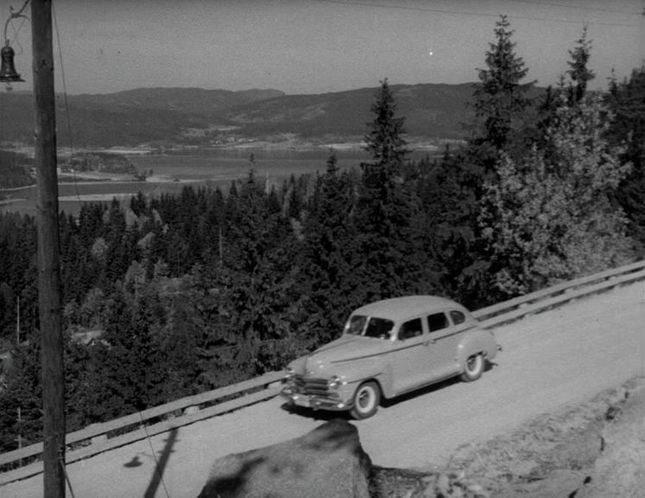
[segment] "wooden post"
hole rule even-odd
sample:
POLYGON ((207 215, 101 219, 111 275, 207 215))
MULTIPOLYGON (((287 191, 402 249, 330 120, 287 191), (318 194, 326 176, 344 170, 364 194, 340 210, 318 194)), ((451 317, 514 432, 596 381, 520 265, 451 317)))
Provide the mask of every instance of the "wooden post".
POLYGON ((20 346, 20 296, 18 296, 17 299, 17 308, 16 327, 16 346, 20 346))
POLYGON ((39 294, 39 316, 41 340, 43 405, 43 438, 44 494, 45 498, 65 497, 65 431, 63 345, 61 321, 62 310, 60 272, 59 241, 56 132, 52 29, 52 0, 31 0, 33 63, 33 89, 35 108, 35 164, 37 171, 38 195, 37 199, 39 294))

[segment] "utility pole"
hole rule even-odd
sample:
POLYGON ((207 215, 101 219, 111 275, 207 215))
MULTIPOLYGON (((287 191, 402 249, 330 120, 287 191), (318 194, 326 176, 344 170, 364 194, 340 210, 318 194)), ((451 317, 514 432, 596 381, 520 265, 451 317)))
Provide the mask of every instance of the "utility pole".
POLYGON ((16 326, 16 346, 20 346, 20 296, 18 296, 17 299, 17 307, 16 326))
POLYGON ((43 405, 43 438, 44 498, 63 498, 65 494, 65 431, 63 344, 61 320, 61 291, 59 245, 57 162, 52 23, 52 0, 31 0, 33 63, 33 90, 35 109, 35 164, 37 171, 38 195, 37 199, 39 294, 39 317, 41 338, 43 405))

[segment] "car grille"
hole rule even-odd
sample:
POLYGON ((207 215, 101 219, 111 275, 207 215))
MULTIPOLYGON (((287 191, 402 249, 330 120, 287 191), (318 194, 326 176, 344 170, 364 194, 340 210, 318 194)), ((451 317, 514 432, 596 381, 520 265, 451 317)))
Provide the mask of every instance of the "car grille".
POLYGON ((329 394, 328 383, 327 379, 315 378, 306 378, 296 375, 294 379, 294 383, 297 391, 301 394, 315 396, 326 396, 329 394))

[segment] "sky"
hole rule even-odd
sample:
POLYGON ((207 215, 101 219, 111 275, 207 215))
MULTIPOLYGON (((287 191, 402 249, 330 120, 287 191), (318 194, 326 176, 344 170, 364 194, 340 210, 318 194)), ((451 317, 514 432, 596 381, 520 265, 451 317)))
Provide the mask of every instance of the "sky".
MULTIPOLYGON (((477 69, 485 67, 485 53, 494 38, 495 24, 501 13, 509 16, 517 55, 522 57, 529 71, 525 81, 537 80, 539 86, 555 84, 568 68, 569 50, 573 49, 586 24, 592 45, 590 67, 597 75, 590 88, 605 88, 613 70, 620 81, 645 61, 645 0, 174 0, 53 0, 56 91, 70 94, 107 93, 143 87, 196 87, 208 89, 244 90, 256 88, 274 88, 290 94, 312 94, 375 87, 386 77, 391 84, 460 83, 477 81, 477 69)), ((13 85, 15 90, 31 90, 31 27, 28 20, 14 19, 8 25, 7 36, 16 53, 15 66, 26 82, 13 85)), ((10 5, 17 11, 25 0, 0 0, 0 19, 4 25, 10 14, 10 5)))

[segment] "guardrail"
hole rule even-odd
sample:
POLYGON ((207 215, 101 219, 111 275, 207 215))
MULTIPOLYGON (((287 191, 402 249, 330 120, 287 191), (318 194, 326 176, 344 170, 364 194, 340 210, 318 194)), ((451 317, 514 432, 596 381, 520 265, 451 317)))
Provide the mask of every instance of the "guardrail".
POLYGON ((583 296, 600 292, 645 278, 645 261, 640 261, 618 268, 604 271, 599 273, 569 281, 497 304, 474 311, 473 314, 485 328, 490 328, 560 305, 583 296))
MULTIPOLYGON (((204 393, 184 398, 101 424, 96 424, 66 436, 67 449, 66 462, 71 463, 139 440, 202 420, 236 410, 273 397, 278 394, 284 372, 272 372, 259 377, 204 393)), ((570 281, 472 312, 486 329, 558 306, 575 299, 637 281, 645 278, 645 260, 626 266, 570 281)), ((42 452, 42 442, 27 447, 0 455, 0 467, 15 465, 20 467, 0 474, 0 485, 42 473, 42 461, 33 462, 42 452), (22 467, 23 460, 31 462, 22 467)))
MULTIPOLYGON (((101 424, 96 424, 66 435, 66 443, 68 450, 65 463, 72 463, 118 447, 124 446, 151 436, 194 423, 204 419, 230 412, 273 397, 279 393, 281 380, 286 372, 271 372, 256 378, 196 395, 190 396, 101 424)), ((0 455, 0 467, 32 460, 42 454, 43 448, 42 443, 38 443, 0 455)), ((42 461, 37 461, 0 474, 0 485, 37 475, 43 471, 42 461)))

